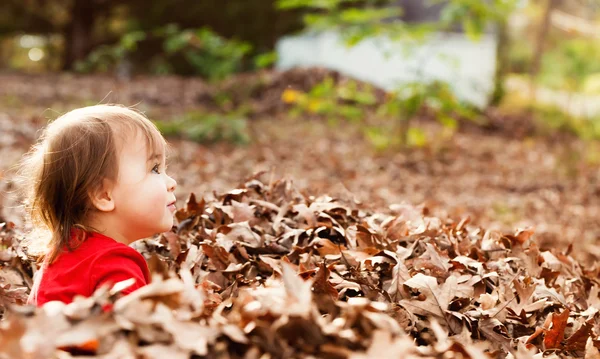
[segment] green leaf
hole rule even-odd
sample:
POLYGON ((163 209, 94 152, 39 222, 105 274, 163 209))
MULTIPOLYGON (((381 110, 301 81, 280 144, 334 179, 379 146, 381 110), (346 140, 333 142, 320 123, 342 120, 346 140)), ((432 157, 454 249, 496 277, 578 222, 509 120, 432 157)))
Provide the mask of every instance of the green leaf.
POLYGON ((374 127, 369 127, 364 130, 365 135, 369 141, 375 148, 375 149, 380 151, 388 148, 391 146, 392 142, 390 135, 386 132, 380 128, 374 127))
POLYGON ((407 134, 407 139, 408 143, 407 144, 412 147, 422 147, 426 145, 427 143, 427 138, 425 133, 422 129, 414 127, 412 127, 408 129, 407 134))
POLYGON ((463 25, 465 29, 467 37, 469 37, 472 41, 476 41, 480 40, 482 34, 484 29, 484 23, 477 18, 470 18, 468 17, 463 20, 463 25))
POLYGON ((359 120, 363 117, 363 111, 359 106, 341 105, 343 106, 339 106, 339 113, 345 118, 351 121, 355 122, 359 120))
POLYGON ((458 126, 458 122, 453 118, 449 116, 443 115, 439 115, 437 119, 445 128, 450 128, 448 129, 456 130, 458 126))
POLYGON ((384 8, 351 8, 341 11, 339 18, 342 22, 358 24, 363 23, 376 23, 388 19, 395 17, 398 17, 402 15, 402 9, 398 7, 388 7, 384 8))
POLYGON ((329 9, 329 10, 337 8, 344 0, 278 0, 276 3, 277 8, 281 10, 285 10, 303 8, 329 9))
POLYGON ((163 47, 167 54, 172 54, 183 49, 188 46, 192 33, 185 31, 180 33, 170 36, 163 42, 163 47))
POLYGON ((277 61, 278 57, 277 52, 273 51, 272 52, 268 52, 263 54, 257 55, 254 59, 254 63, 257 68, 266 68, 271 66, 277 61))
POLYGON ((122 37, 120 41, 121 46, 125 49, 129 51, 132 51, 137 49, 137 44, 141 41, 145 40, 147 36, 145 32, 141 31, 135 31, 127 34, 122 37))

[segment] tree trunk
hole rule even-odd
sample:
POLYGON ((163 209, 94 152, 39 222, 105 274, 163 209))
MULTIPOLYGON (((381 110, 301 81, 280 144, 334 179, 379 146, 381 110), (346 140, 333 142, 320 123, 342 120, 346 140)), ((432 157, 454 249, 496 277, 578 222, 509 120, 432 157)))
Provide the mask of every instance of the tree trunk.
POLYGON ((490 105, 497 106, 501 101, 505 94, 504 82, 508 69, 508 64, 509 60, 508 56, 509 44, 510 46, 507 25, 507 19, 502 19, 497 22, 496 68, 494 90, 491 98, 490 105))
POLYGON ((547 0, 547 4, 545 10, 535 46, 530 72, 530 94, 532 99, 535 100, 535 95, 536 89, 535 82, 541 66, 541 61, 545 48, 546 39, 550 30, 552 10, 560 4, 560 0, 547 0))
POLYGON ((86 58, 91 48, 92 40, 92 34, 94 23, 94 8, 93 1, 89 0, 75 0, 71 12, 71 21, 65 29, 63 36, 65 45, 64 48, 62 70, 72 70, 76 62, 86 58))

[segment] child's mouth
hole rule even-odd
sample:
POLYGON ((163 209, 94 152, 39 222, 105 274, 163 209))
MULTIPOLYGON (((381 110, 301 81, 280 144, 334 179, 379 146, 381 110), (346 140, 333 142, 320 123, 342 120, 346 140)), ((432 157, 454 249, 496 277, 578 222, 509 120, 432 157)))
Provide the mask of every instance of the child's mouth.
POLYGON ((175 201, 172 202, 166 206, 172 211, 175 211, 176 209, 175 201))

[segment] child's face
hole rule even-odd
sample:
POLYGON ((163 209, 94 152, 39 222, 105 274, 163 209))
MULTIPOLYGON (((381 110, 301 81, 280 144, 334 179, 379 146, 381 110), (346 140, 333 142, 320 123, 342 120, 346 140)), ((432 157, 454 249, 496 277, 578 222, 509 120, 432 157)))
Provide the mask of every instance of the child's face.
POLYGON ((113 189, 114 209, 119 229, 126 237, 134 240, 151 236, 157 233, 169 231, 173 225, 173 214, 175 210, 174 203, 175 199, 174 192, 177 184, 175 180, 166 174, 165 161, 165 153, 152 154, 146 145, 146 141, 139 134, 124 144, 120 153, 119 162, 119 174, 117 182, 113 189))

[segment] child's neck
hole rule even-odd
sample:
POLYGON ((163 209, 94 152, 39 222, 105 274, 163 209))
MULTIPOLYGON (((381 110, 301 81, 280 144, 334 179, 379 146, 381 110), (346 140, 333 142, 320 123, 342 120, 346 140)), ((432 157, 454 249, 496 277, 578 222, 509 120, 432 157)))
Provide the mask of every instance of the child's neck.
POLYGON ((135 241, 137 239, 132 239, 123 233, 127 233, 119 227, 123 224, 118 222, 114 221, 112 216, 100 215, 90 220, 88 225, 95 229, 100 233, 115 240, 116 241, 128 245, 135 241))

